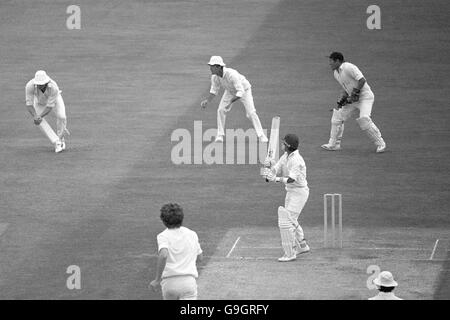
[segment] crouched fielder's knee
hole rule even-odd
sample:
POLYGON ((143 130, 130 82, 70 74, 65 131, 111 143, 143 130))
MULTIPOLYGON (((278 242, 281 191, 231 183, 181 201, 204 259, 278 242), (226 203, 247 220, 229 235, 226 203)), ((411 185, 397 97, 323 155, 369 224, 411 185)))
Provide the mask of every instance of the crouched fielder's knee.
POLYGON ((372 122, 371 118, 367 116, 362 116, 364 117, 357 118, 356 120, 362 131, 367 130, 372 126, 372 122))

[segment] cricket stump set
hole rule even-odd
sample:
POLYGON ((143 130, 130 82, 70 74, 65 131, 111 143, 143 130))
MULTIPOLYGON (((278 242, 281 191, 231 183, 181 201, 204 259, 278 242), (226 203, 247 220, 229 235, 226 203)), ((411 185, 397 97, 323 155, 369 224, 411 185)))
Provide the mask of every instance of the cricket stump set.
POLYGON ((331 239, 330 244, 332 248, 336 247, 336 241, 340 249, 343 247, 343 236, 342 227, 343 229, 342 220, 342 194, 334 193, 323 194, 324 210, 324 247, 329 247, 328 241, 329 235, 328 220, 328 210, 330 206, 331 230, 331 239), (336 210, 338 213, 338 221, 336 221, 336 210), (336 225, 338 227, 337 238, 336 235, 336 225))

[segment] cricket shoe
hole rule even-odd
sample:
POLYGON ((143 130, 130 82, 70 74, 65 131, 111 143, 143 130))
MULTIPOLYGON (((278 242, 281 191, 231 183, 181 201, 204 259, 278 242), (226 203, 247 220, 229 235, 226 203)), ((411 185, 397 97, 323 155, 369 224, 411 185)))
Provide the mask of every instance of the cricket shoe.
POLYGON ((55 144, 55 153, 59 153, 63 151, 62 145, 61 141, 57 141, 55 144))
POLYGON ((381 145, 377 146, 376 153, 381 153, 385 152, 386 148, 386 144, 384 143, 381 145))
POLYGON ((278 261, 281 262, 288 262, 296 260, 296 255, 294 254, 295 255, 288 257, 290 256, 284 255, 282 256, 284 257, 279 258, 278 261))
POLYGON ((268 141, 268 139, 265 135, 261 135, 260 137, 259 135, 260 142, 265 143, 269 142, 268 141))
POLYGON ((299 246, 301 247, 297 247, 295 248, 296 254, 301 254, 310 252, 310 247, 306 244, 302 245, 299 246))
POLYGON ((222 135, 218 135, 217 137, 216 135, 215 142, 223 142, 223 140, 224 140, 222 135))
POLYGON ((327 143, 328 144, 323 144, 321 147, 326 150, 329 151, 336 151, 341 150, 341 146, 337 144, 335 145, 334 145, 327 143))

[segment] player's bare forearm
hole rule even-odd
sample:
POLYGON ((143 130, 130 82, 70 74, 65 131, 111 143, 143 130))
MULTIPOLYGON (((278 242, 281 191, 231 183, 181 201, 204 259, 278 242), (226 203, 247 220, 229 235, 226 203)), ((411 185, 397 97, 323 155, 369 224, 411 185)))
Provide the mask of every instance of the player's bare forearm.
POLYGON ((52 108, 50 107, 46 107, 43 112, 39 115, 42 119, 43 118, 47 115, 52 111, 52 108))
POLYGON ((212 102, 214 99, 216 95, 211 93, 210 92, 207 98, 208 103, 212 102))
POLYGON ((361 90, 365 83, 366 83, 366 79, 364 77, 362 78, 358 81, 358 84, 357 89, 360 90, 361 90))
POLYGON ((209 93, 208 97, 201 102, 201 106, 202 108, 206 108, 207 105, 212 102, 215 97, 215 94, 209 93))
POLYGON ((241 97, 236 96, 232 98, 230 102, 230 106, 232 104, 241 98, 241 97))
POLYGON ((155 280, 159 282, 161 281, 163 271, 166 265, 167 257, 167 249, 163 249, 162 249, 159 254, 157 260, 156 272, 155 276, 155 280))
POLYGON ((36 112, 33 106, 34 105, 26 105, 28 111, 34 119, 35 115, 36 117, 36 112))

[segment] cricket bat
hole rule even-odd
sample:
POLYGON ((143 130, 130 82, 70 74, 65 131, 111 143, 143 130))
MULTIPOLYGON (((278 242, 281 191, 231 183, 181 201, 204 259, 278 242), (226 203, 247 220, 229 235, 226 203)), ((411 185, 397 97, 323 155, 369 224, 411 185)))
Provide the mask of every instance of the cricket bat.
MULTIPOLYGON (((270 135, 269 139, 267 155, 266 154, 265 162, 275 160, 279 159, 278 158, 279 136, 280 120, 280 116, 276 116, 272 118, 272 121, 270 135)), ((267 178, 265 182, 268 182, 267 178)))
POLYGON ((52 144, 55 144, 59 139, 59 138, 51 127, 45 119, 42 119, 41 123, 39 125, 39 129, 45 134, 52 144))

